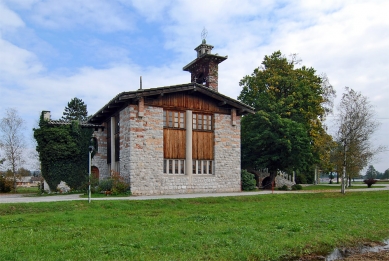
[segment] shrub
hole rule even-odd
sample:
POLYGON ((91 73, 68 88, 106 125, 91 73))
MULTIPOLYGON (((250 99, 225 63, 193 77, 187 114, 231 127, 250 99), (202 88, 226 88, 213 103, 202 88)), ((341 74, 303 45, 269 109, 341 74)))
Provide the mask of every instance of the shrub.
POLYGON ((248 191, 256 189, 256 184, 255 175, 251 173, 246 170, 242 170, 241 173, 241 189, 244 191, 248 191))
POLYGON ((300 184, 296 184, 291 187, 293 191, 294 190, 302 190, 303 188, 300 184))
POLYGON ((282 190, 287 191, 288 190, 288 186, 287 185, 283 185, 283 186, 278 188, 278 190, 282 190))
POLYGON ((369 188, 378 181, 374 179, 366 179, 363 181, 366 185, 367 183, 368 188, 369 188))
POLYGON ((13 187, 13 183, 12 181, 1 176, 0 177, 0 192, 3 193, 7 193, 11 191, 13 187))
POLYGON ((100 191, 111 191, 113 196, 114 195, 125 194, 129 195, 131 194, 129 184, 124 181, 123 177, 120 176, 119 173, 115 172, 116 171, 111 171, 111 177, 104 180, 101 180, 98 187, 100 191))
POLYGON ((111 191, 113 186, 113 180, 110 178, 102 180, 99 183, 99 190, 102 191, 111 191))

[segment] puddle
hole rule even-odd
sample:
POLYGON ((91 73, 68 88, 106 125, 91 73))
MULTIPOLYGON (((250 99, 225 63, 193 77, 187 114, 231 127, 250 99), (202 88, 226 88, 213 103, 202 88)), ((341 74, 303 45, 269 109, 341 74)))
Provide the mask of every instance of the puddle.
POLYGON ((362 245, 358 247, 352 248, 338 248, 333 251, 333 252, 326 256, 325 261, 335 261, 342 258, 345 258, 351 255, 360 253, 373 252, 379 252, 385 250, 389 250, 389 239, 388 239, 384 241, 383 240, 383 244, 362 245))

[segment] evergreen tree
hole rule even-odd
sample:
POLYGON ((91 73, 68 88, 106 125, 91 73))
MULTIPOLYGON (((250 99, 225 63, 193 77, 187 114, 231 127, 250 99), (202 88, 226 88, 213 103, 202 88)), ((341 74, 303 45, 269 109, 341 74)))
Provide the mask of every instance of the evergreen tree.
POLYGON ((369 165, 368 169, 367 169, 365 177, 368 179, 375 179, 377 176, 377 172, 374 167, 373 165, 369 165))
POLYGON ((80 99, 76 97, 69 102, 68 103, 64 110, 63 115, 61 119, 67 121, 78 120, 82 122, 87 121, 88 119, 87 105, 80 99))

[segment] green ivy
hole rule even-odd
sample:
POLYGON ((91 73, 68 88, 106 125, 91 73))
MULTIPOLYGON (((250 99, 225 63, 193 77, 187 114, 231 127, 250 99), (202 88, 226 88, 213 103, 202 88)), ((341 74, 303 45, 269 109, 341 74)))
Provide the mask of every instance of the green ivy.
POLYGON ((57 185, 62 181, 66 182, 71 188, 75 189, 80 187, 87 181, 88 175, 88 167, 89 151, 88 149, 92 135, 93 129, 82 127, 78 121, 72 121, 71 124, 55 125, 50 124, 41 115, 38 129, 33 129, 35 138, 37 142, 37 150, 39 154, 39 158, 41 163, 41 167, 42 175, 48 184, 51 190, 56 190, 57 185))

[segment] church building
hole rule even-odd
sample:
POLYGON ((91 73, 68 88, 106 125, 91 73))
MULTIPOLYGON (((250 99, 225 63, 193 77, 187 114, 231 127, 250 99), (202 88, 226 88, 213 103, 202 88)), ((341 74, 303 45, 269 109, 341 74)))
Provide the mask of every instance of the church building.
POLYGON ((92 161, 92 172, 102 180, 117 172, 129 184, 133 195, 144 195, 213 192, 232 192, 241 190, 241 181, 240 177, 241 167, 240 124, 241 116, 248 113, 254 113, 254 109, 247 105, 218 92, 218 65, 228 57, 212 54, 213 46, 206 43, 205 38, 195 50, 198 57, 182 68, 191 74, 191 83, 145 89, 141 85, 138 90, 119 93, 91 117, 88 123, 98 127, 93 134, 97 147, 97 151, 92 161))

